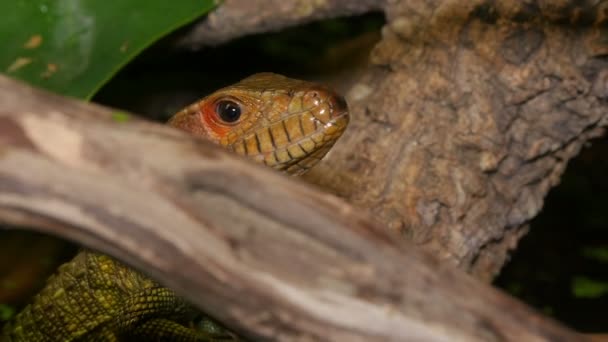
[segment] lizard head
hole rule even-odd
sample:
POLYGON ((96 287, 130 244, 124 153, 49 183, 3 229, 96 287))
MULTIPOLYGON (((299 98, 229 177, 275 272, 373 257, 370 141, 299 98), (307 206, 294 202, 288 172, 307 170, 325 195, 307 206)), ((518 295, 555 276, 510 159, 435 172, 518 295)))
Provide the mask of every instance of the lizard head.
POLYGON ((235 84, 219 90, 200 100, 174 115, 169 121, 170 125, 210 140, 237 153, 272 167, 296 175, 304 173, 319 161, 329 150, 344 131, 349 121, 348 109, 344 98, 327 88, 314 83, 293 79, 270 73, 259 73, 246 78, 235 84))

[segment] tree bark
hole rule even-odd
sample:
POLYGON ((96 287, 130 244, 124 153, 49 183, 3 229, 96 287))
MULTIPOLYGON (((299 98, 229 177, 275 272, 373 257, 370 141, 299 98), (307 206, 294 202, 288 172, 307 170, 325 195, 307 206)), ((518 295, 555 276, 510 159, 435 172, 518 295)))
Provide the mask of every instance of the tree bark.
POLYGON ((381 6, 387 18, 382 40, 371 55, 371 67, 346 95, 352 111, 352 125, 325 161, 308 175, 307 180, 333 192, 361 209, 371 211, 379 221, 431 252, 488 282, 496 275, 521 237, 527 232, 529 221, 541 210, 546 193, 558 183, 569 159, 575 156, 587 141, 602 134, 608 121, 608 38, 608 1, 530 0, 474 0, 328 1, 309 7, 310 11, 297 11, 302 1, 281 1, 281 10, 252 13, 245 4, 248 0, 228 1, 182 41, 196 48, 206 41, 213 43, 246 34, 276 29, 322 17, 373 10, 381 6), (211 27, 239 19, 242 25, 227 33, 211 27))
POLYGON ((356 206, 368 209, 385 225, 403 234, 432 253, 483 279, 491 280, 527 229, 528 223, 540 210, 547 192, 558 183, 569 159, 576 155, 586 141, 602 134, 608 121, 608 78, 606 14, 608 10, 607 2, 554 1, 399 1, 387 6, 387 24, 383 31, 383 39, 372 55, 373 66, 347 96, 352 108, 353 124, 325 164, 311 174, 310 179, 345 198, 356 206))
POLYGON ((0 76, 0 224, 35 227, 39 230, 71 239, 119 258, 159 280, 239 332, 254 338, 286 340, 369 341, 415 340, 420 341, 575 341, 583 338, 534 312, 525 306, 400 239, 345 202, 299 181, 232 155, 227 151, 168 127, 131 119, 127 122, 115 122, 113 111, 39 91, 0 76))

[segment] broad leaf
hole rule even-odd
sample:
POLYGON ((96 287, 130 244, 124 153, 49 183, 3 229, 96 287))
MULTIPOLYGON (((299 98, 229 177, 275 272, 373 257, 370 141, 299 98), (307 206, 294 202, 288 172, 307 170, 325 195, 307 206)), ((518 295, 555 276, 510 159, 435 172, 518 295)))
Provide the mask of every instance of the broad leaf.
POLYGON ((0 72, 61 94, 88 99, 123 66, 146 47, 164 35, 206 13, 214 6, 215 0, 184 0, 176 1, 154 0, 121 0, 117 1, 97 0, 0 0, 0 11, 3 15, 0 24, 0 72))

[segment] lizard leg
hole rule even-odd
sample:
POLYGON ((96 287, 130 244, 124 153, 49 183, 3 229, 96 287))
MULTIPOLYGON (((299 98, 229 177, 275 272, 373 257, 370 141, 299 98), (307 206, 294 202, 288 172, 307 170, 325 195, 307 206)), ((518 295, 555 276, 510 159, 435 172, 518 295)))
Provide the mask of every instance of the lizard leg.
MULTIPOLYGON (((136 338, 144 338, 148 341, 158 340, 175 342, 182 341, 227 341, 234 337, 217 324, 199 324, 198 329, 185 325, 193 323, 200 314, 196 309, 168 288, 158 286, 139 291, 125 300, 120 306, 121 308, 114 319, 114 325, 118 333, 136 338)), ((204 318, 201 322, 208 322, 204 318)))
POLYGON ((151 319, 141 324, 129 333, 129 337, 137 339, 142 339, 148 341, 187 342, 219 342, 238 341, 235 337, 225 332, 212 333, 193 329, 171 320, 160 318, 155 319, 151 319))
POLYGON ((74 342, 119 342, 119 340, 115 333, 111 331, 108 327, 102 326, 94 330, 90 333, 74 340, 74 342))

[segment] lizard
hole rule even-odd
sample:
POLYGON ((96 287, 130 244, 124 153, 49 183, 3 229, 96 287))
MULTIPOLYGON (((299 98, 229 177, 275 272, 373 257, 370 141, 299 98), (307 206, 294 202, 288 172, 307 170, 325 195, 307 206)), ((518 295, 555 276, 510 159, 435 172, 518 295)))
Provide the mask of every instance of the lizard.
MULTIPOLYGON (((84 248, 72 260, 62 265, 30 303, 2 328, 1 342, 88 341, 216 341, 239 340, 237 337, 206 316, 170 289, 108 255, 84 248)), ((349 121, 348 109, 344 98, 324 86, 271 73, 259 73, 219 90, 188 106, 170 117, 168 125, 213 142, 240 155, 254 160, 291 175, 301 175, 317 163, 329 150, 344 131, 349 121)))

